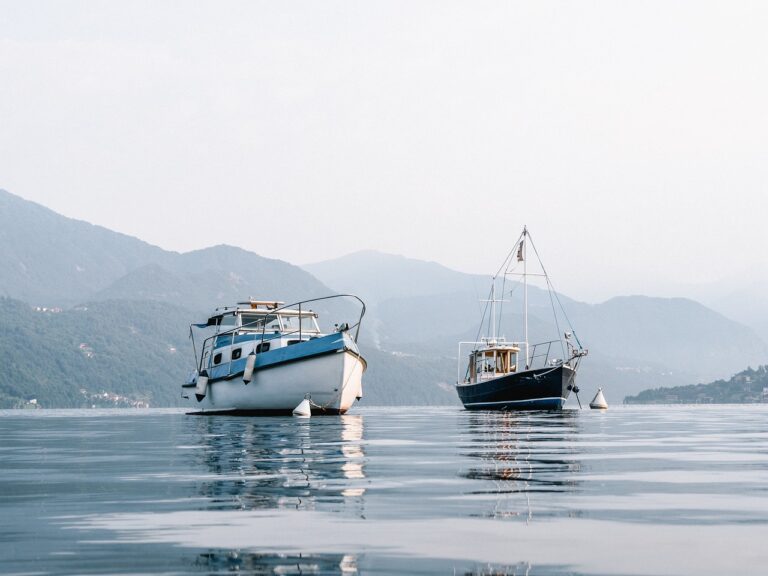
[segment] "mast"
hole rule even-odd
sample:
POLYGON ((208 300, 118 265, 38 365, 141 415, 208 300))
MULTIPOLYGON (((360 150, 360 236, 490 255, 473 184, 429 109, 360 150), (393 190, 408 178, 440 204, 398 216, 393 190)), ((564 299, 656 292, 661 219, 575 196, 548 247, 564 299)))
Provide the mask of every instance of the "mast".
POLYGON ((526 360, 526 369, 530 366, 528 332, 528 296, 527 273, 527 262, 525 241, 527 236, 527 227, 524 225, 523 234, 523 238, 521 241, 521 252, 523 263, 524 298, 524 309, 523 313, 524 323, 524 336, 526 360))
POLYGON ((492 341, 495 345, 496 339, 496 318, 495 305, 496 301, 495 294, 495 287, 496 277, 494 276, 492 281, 491 304, 491 312, 490 317, 492 325, 492 331, 491 333, 492 337, 492 341))

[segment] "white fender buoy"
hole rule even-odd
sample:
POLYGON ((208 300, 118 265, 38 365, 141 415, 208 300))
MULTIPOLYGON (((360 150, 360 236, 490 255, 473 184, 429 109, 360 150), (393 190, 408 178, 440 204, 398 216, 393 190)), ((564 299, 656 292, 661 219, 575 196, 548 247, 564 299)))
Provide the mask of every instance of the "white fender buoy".
POLYGON ((198 402, 202 401, 205 397, 207 392, 208 378, 207 372, 204 370, 198 375, 196 384, 195 393, 198 402))
POLYGON ((307 418, 311 417, 311 408, 310 403, 308 398, 304 398, 300 404, 293 410, 293 416, 307 418))
POLYGON ((602 388, 598 388, 598 390, 595 396, 590 403, 590 409, 607 409, 608 405, 602 392, 602 388))
POLYGON ((247 357, 243 375, 243 380, 246 385, 252 380, 254 368, 255 366, 256 356, 255 352, 251 351, 247 357))

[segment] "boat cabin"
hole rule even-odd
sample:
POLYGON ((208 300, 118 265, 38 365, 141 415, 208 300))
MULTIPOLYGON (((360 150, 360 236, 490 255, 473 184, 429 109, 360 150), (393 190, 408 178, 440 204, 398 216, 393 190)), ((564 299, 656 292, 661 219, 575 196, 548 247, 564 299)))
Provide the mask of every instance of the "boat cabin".
POLYGON ((282 302, 262 301, 251 300, 246 302, 240 302, 237 306, 218 308, 208 320, 205 326, 215 329, 213 335, 206 339, 203 345, 201 366, 210 369, 226 365, 245 357, 252 352, 259 354, 322 337, 317 321, 317 314, 311 310, 281 308, 282 302))
POLYGON ((518 345, 494 342, 486 342, 484 346, 472 351, 469 356, 469 372, 468 377, 471 384, 516 372, 518 368, 518 356, 520 349, 518 345))
POLYGON ((260 333, 272 335, 279 334, 286 335, 296 333, 309 336, 320 334, 320 330, 317 323, 317 314, 310 310, 279 309, 283 302, 270 302, 252 301, 238 303, 237 307, 226 307, 217 309, 215 314, 208 319, 207 326, 216 326, 216 334, 234 331, 245 333, 260 333))

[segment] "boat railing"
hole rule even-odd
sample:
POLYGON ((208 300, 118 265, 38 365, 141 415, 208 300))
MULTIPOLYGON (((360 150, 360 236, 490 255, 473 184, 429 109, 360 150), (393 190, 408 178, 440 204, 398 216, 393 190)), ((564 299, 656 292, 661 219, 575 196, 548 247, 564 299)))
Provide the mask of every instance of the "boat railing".
MULTIPOLYGON (((339 331, 354 331, 354 342, 358 341, 360 326, 366 310, 366 305, 358 296, 350 294, 339 294, 304 300, 269 310, 269 315, 276 315, 281 311, 298 307, 299 317, 299 328, 290 332, 266 333, 267 324, 266 317, 261 327, 261 342, 267 342, 275 339, 298 334, 299 340, 303 339, 303 334, 313 332, 302 328, 302 307, 309 303, 341 298, 354 298, 361 304, 361 311, 356 323, 350 326, 346 324, 337 325, 339 331)), ((208 337, 203 342, 197 371, 201 373, 205 366, 205 360, 209 358, 218 340, 223 337, 230 336, 230 345, 234 345, 235 337, 243 332, 243 326, 237 326, 225 331, 219 332, 208 337)), ((229 361, 231 371, 232 357, 229 361)), ((259 332, 256 330, 249 333, 259 332)))
POLYGON ((543 360, 540 367, 547 367, 549 362, 549 357, 552 345, 556 343, 560 344, 561 340, 552 340, 549 341, 538 343, 531 346, 531 350, 529 358, 529 368, 533 369, 536 365, 537 359, 543 358, 543 360))
MULTIPOLYGON (((543 368, 550 366, 550 359, 551 349, 553 344, 562 344, 561 340, 552 340, 533 344, 530 348, 530 355, 526 369, 543 368)), ((486 346, 490 343, 488 339, 484 339, 480 341, 465 341, 459 342, 458 353, 457 380, 457 384, 466 383, 469 381, 469 367, 467 366, 463 379, 461 374, 462 362, 464 358, 462 352, 462 348, 468 345, 473 347, 486 346)), ((517 347, 523 347, 526 343, 516 342, 503 342, 504 345, 509 345, 517 347)), ((553 359, 552 362, 559 362, 563 363, 565 359, 553 359)), ((493 340, 494 344, 498 341, 493 340)), ((494 371, 494 378, 496 374, 494 371)))

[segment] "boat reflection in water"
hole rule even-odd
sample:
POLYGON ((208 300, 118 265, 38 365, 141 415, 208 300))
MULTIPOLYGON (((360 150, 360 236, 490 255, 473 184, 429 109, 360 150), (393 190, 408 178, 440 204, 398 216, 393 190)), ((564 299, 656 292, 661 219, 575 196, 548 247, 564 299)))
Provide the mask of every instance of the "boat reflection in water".
POLYGON ((199 486, 199 495, 207 500, 206 509, 241 509, 245 510, 294 508, 330 511, 355 510, 362 514, 365 473, 365 455, 363 451, 363 415, 344 415, 334 419, 301 420, 289 417, 259 419, 241 418, 210 418, 197 421, 197 432, 202 440, 201 450, 191 451, 198 469, 208 470, 210 475, 203 476, 199 486))
POLYGON ((480 482, 466 494, 493 501, 491 510, 475 514, 486 517, 531 519, 535 515, 558 515, 548 494, 575 492, 579 489, 578 473, 581 469, 578 446, 575 441, 579 426, 578 412, 567 410, 560 412, 499 412, 487 411, 470 413, 461 444, 462 456, 471 459, 472 464, 461 473, 462 477, 480 482))
MULTIPOLYGON (((276 510, 283 509, 312 510, 335 513, 357 518, 363 516, 365 488, 364 420, 362 415, 345 415, 335 418, 299 419, 288 417, 262 418, 210 418, 193 420, 194 434, 201 439, 200 445, 189 452, 194 468, 206 472, 198 478, 198 496, 203 498, 203 510, 276 510)), ((197 555, 194 564, 210 573, 237 571, 259 574, 306 573, 343 574, 357 574, 357 556, 350 554, 257 553, 236 549, 209 549, 197 555)))
POLYGON ((234 572, 245 574, 267 575, 273 574, 358 574, 357 558, 353 555, 345 555, 321 554, 317 555, 259 554, 226 550, 201 553, 195 563, 196 571, 202 568, 207 574, 228 573, 234 572))

